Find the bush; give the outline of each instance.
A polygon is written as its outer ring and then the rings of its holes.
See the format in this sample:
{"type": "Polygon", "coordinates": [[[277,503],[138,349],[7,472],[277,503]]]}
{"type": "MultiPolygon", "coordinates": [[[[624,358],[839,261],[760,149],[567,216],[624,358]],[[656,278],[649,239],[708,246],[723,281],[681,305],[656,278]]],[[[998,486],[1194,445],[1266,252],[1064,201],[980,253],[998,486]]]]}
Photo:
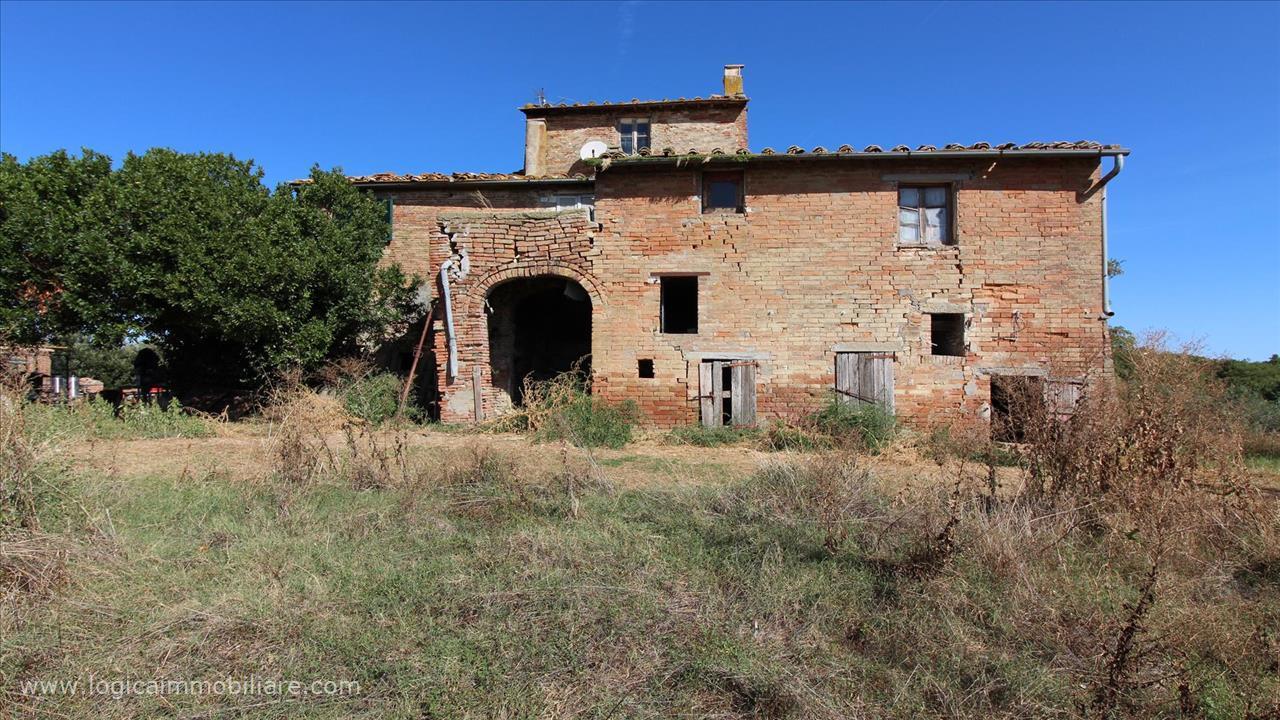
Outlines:
{"type": "Polygon", "coordinates": [[[215,434],[216,427],[213,421],[203,416],[192,414],[175,399],[164,403],[125,402],[118,407],[98,396],[85,401],[66,405],[53,405],[38,403],[26,403],[25,411],[34,434],[45,437],[85,436],[101,439],[144,439],[205,437],[215,434]]]}
{"type": "Polygon", "coordinates": [[[1228,393],[1230,398],[1237,404],[1239,413],[1248,429],[1254,432],[1261,433],[1280,434],[1280,399],[1268,399],[1258,392],[1247,388],[1232,387],[1228,393]]]}
{"type": "Polygon", "coordinates": [[[857,404],[845,402],[833,397],[824,408],[812,415],[809,421],[815,430],[832,438],[841,445],[854,441],[874,453],[886,447],[896,435],[898,427],[897,419],[891,412],[876,404],[857,404]]]}
{"type": "Polygon", "coordinates": [[[592,395],[589,377],[578,366],[551,379],[540,381],[528,378],[524,382],[523,405],[516,410],[488,424],[487,429],[498,431],[532,432],[537,440],[564,440],[580,447],[598,447],[621,448],[632,440],[632,430],[641,417],[637,404],[631,399],[615,403],[592,395]]]}
{"type": "Polygon", "coordinates": [[[619,403],[611,402],[587,394],[578,394],[565,403],[556,407],[550,414],[549,421],[541,425],[534,434],[540,440],[566,440],[579,447],[606,447],[616,449],[621,448],[631,441],[633,427],[639,420],[639,410],[635,402],[629,399],[619,403]]]}
{"type": "Polygon", "coordinates": [[[102,438],[149,438],[204,437],[214,434],[214,427],[209,420],[188,413],[176,399],[163,406],[158,403],[124,403],[117,413],[111,404],[96,397],[87,403],[94,419],[94,431],[96,436],[102,438]]]}
{"type": "MultiPolygon", "coordinates": [[[[355,378],[347,382],[339,391],[345,407],[350,414],[372,424],[380,424],[395,417],[399,406],[399,397],[403,387],[403,380],[393,373],[383,372],[355,378]]],[[[411,413],[415,406],[411,402],[406,404],[406,412],[411,413]]]]}

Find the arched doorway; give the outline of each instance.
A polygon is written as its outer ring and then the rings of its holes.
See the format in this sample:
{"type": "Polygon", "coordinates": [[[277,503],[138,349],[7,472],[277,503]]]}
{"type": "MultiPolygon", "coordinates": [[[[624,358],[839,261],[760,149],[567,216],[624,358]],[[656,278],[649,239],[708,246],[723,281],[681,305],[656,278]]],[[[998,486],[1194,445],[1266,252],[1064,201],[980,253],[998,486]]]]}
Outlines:
{"type": "Polygon", "coordinates": [[[590,372],[591,334],[591,299],[581,284],[571,279],[550,275],[509,280],[493,287],[486,297],[491,371],[494,385],[506,391],[514,405],[522,404],[524,379],[545,380],[572,369],[580,359],[583,372],[590,372]]]}

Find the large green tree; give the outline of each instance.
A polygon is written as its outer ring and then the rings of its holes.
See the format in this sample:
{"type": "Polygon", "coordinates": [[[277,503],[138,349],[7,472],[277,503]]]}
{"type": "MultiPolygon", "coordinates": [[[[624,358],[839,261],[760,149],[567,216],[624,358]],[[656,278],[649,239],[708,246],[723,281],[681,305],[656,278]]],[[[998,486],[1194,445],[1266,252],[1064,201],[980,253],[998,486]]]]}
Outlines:
{"type": "MultiPolygon", "coordinates": [[[[128,337],[146,338],[163,348],[173,381],[180,387],[251,385],[285,365],[312,367],[327,358],[365,351],[413,317],[412,284],[397,268],[379,266],[388,231],[383,205],[347,182],[342,172],[313,169],[307,183],[268,190],[255,163],[220,154],[187,154],[155,148],[142,155],[129,154],[118,169],[110,172],[110,160],[88,152],[77,161],[55,153],[53,165],[106,164],[86,192],[57,194],[50,209],[29,186],[40,186],[51,160],[38,157],[25,164],[5,157],[2,184],[5,265],[33,245],[25,233],[39,226],[51,262],[20,261],[40,275],[48,296],[43,305],[18,303],[5,318],[5,330],[23,340],[45,340],[63,332],[77,332],[111,344],[128,337]],[[58,217],[61,231],[41,226],[39,218],[48,209],[58,217]]],[[[23,297],[26,268],[4,277],[6,297],[23,297]]]]}
{"type": "Polygon", "coordinates": [[[0,154],[0,288],[5,296],[0,308],[0,333],[6,339],[29,343],[46,342],[57,336],[85,328],[106,329],[106,318],[98,314],[104,307],[104,287],[97,283],[102,277],[76,243],[85,234],[85,207],[89,198],[100,191],[111,175],[111,159],[87,150],[77,158],[62,150],[21,163],[10,154],[0,154]]]}

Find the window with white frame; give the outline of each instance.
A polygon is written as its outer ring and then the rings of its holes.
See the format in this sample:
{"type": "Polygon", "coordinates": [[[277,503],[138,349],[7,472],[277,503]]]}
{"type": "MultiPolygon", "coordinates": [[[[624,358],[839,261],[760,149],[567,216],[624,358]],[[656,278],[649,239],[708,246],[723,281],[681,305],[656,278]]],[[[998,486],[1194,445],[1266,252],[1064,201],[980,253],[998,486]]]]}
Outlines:
{"type": "Polygon", "coordinates": [[[546,207],[562,211],[576,209],[586,209],[590,220],[595,222],[594,194],[558,194],[556,195],[542,198],[542,204],[546,207]]]}
{"type": "Polygon", "coordinates": [[[899,223],[899,243],[903,245],[921,245],[930,246],[955,244],[952,228],[952,192],[949,186],[903,186],[898,189],[899,223]]]}
{"type": "Polygon", "coordinates": [[[650,123],[649,118],[624,118],[619,121],[620,147],[624,154],[635,154],[642,148],[651,148],[650,123]]]}

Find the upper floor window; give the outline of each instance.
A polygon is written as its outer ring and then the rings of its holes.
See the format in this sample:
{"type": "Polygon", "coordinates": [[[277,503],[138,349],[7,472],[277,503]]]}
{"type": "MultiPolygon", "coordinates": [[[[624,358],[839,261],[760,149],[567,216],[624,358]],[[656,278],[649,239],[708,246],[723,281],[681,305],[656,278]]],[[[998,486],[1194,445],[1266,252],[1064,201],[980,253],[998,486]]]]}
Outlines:
{"type": "Polygon", "coordinates": [[[624,154],[635,154],[642,148],[651,148],[650,121],[646,118],[624,118],[619,121],[620,147],[624,154]]]}
{"type": "Polygon", "coordinates": [[[955,245],[952,229],[951,190],[948,186],[905,186],[898,189],[899,221],[899,243],[905,245],[955,245]]]}
{"type": "Polygon", "coordinates": [[[708,172],[703,175],[703,212],[724,211],[743,212],[745,208],[743,192],[743,174],[739,172],[708,172]]]}

